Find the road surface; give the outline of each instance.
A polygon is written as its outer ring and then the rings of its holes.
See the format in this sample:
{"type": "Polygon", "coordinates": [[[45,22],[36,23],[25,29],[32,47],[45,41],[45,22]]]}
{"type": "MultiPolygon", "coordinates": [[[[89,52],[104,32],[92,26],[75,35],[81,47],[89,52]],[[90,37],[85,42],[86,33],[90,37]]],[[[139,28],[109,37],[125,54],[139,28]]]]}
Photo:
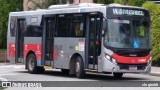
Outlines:
{"type": "MultiPolygon", "coordinates": [[[[89,83],[96,82],[108,82],[106,83],[112,86],[120,84],[118,85],[123,85],[122,89],[124,88],[124,84],[128,85],[125,83],[128,82],[134,82],[135,84],[139,82],[140,81],[144,82],[147,81],[154,81],[152,82],[160,81],[160,77],[158,76],[153,76],[146,74],[124,74],[123,78],[119,79],[115,79],[112,74],[99,74],[87,73],[86,77],[83,79],[79,79],[73,76],[65,75],[58,69],[52,69],[54,70],[49,69],[44,72],[46,73],[40,74],[29,74],[27,70],[25,70],[23,65],[11,65],[7,66],[0,66],[0,80],[5,81],[5,80],[9,81],[84,81],[89,83]]],[[[104,89],[105,90],[105,88],[112,88],[107,86],[108,87],[101,88],[103,87],[90,87],[96,90],[104,89]]],[[[61,87],[60,89],[70,90],[71,87],[61,87]]],[[[15,90],[12,88],[6,88],[6,90],[15,90]]],[[[115,88],[112,90],[122,90],[118,87],[117,89],[115,88]]],[[[158,90],[154,87],[152,87],[152,90],[158,90]]],[[[16,90],[21,90],[21,88],[16,88],[16,90]]],[[[143,86],[143,88],[139,87],[142,90],[145,88],[143,86]]],[[[148,88],[144,89],[147,90],[151,90],[148,88]]],[[[125,88],[129,88],[127,85],[125,88]]],[[[77,87],[72,87],[72,89],[75,88],[77,87]]],[[[89,90],[86,88],[82,87],[80,87],[89,90]]],[[[41,88],[43,90],[47,90],[42,88],[41,88]]],[[[130,90],[134,89],[132,88],[130,88],[130,90]]],[[[32,89],[34,90],[34,88],[30,89],[32,90],[32,89]]],[[[53,87],[56,88],[57,88],[58,87],[53,87]]],[[[28,90],[28,89],[29,88],[25,89],[28,90]]],[[[70,82],[66,82],[68,83],[70,82]]],[[[54,89],[56,90],[58,89],[54,89]]]]}

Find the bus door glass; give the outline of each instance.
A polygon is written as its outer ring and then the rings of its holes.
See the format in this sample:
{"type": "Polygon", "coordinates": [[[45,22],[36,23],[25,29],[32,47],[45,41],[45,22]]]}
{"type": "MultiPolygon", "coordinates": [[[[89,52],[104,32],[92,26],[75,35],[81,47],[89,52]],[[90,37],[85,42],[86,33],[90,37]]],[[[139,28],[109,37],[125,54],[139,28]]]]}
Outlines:
{"type": "Polygon", "coordinates": [[[44,55],[43,53],[44,57],[44,65],[53,65],[52,60],[53,62],[53,49],[54,45],[53,41],[54,43],[53,39],[54,41],[53,37],[55,22],[55,17],[45,17],[44,23],[44,27],[43,40],[43,50],[42,48],[44,55]]]}
{"type": "Polygon", "coordinates": [[[15,48],[16,52],[16,56],[15,59],[16,63],[23,63],[23,58],[24,44],[24,32],[26,28],[26,23],[25,19],[17,19],[17,26],[18,26],[16,30],[16,50],[15,48]]]}
{"type": "Polygon", "coordinates": [[[101,16],[97,13],[94,14],[94,12],[92,16],[92,13],[89,17],[89,35],[88,33],[89,37],[89,41],[88,45],[89,43],[88,47],[89,51],[88,49],[88,56],[89,54],[88,59],[89,69],[97,69],[98,55],[99,57],[101,50],[100,52],[101,44],[101,40],[100,36],[101,32],[100,29],[101,31],[100,27],[101,29],[101,23],[100,25],[101,21],[101,16]]]}

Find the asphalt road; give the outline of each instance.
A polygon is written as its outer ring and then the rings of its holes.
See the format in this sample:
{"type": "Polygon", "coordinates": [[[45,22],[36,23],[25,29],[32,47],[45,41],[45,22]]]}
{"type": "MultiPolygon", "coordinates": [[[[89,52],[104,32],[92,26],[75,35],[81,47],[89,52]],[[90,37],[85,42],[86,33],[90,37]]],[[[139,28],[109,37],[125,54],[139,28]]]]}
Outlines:
{"type": "MultiPolygon", "coordinates": [[[[0,80],[5,81],[5,80],[10,81],[86,81],[84,82],[91,81],[87,83],[98,82],[107,82],[107,84],[112,85],[118,85],[116,84],[122,85],[120,84],[124,85],[127,82],[134,82],[135,84],[139,82],[140,81],[144,82],[147,81],[154,81],[151,83],[158,81],[160,81],[160,77],[158,76],[153,76],[146,74],[124,74],[123,78],[119,79],[115,79],[112,75],[107,74],[99,74],[87,73],[86,77],[83,79],[79,79],[73,76],[65,75],[59,70],[46,70],[45,73],[41,74],[29,74],[27,70],[24,69],[24,66],[20,65],[18,66],[0,66],[0,80]]],[[[102,89],[104,88],[94,87],[93,90],[97,90],[102,89]]],[[[65,90],[69,90],[69,88],[67,87],[61,87],[65,89],[65,90]]],[[[16,90],[12,88],[11,88],[7,88],[6,90],[16,90]]],[[[120,88],[118,89],[114,88],[113,90],[121,90],[120,88]]],[[[17,88],[15,89],[18,90],[22,90],[17,88]]],[[[141,90],[142,90],[145,88],[143,87],[141,90]]],[[[25,89],[23,90],[29,90],[27,89],[29,88],[25,89]]],[[[149,90],[148,88],[144,90],[149,90]]],[[[70,83],[68,82],[67,82],[65,83],[70,83]]],[[[56,87],[55,87],[53,88],[58,88],[56,87]]],[[[88,90],[89,89],[85,88],[86,89],[88,90]]],[[[154,88],[151,89],[154,90],[154,88]]],[[[157,90],[156,87],[155,90],[157,90]]],[[[42,90],[47,90],[45,89],[44,89],[42,90]]],[[[132,87],[131,90],[133,89],[132,87]]],[[[76,88],[75,86],[74,88],[76,88]]],[[[108,88],[110,88],[109,86],[108,88]]],[[[126,86],[125,88],[127,88],[126,86]]]]}

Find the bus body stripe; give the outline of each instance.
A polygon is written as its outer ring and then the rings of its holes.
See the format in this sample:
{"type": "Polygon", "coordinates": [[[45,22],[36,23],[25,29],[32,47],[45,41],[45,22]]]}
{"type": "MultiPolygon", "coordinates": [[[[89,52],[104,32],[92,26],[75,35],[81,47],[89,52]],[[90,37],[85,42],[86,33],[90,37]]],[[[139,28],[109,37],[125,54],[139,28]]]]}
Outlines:
{"type": "Polygon", "coordinates": [[[8,53],[10,57],[15,57],[15,43],[9,43],[9,44],[8,48],[9,46],[8,52],[10,53],[8,53]]]}
{"type": "MultiPolygon", "coordinates": [[[[24,54],[24,58],[26,58],[29,51],[33,51],[35,54],[37,58],[37,60],[42,58],[41,57],[42,51],[41,53],[42,49],[42,45],[40,44],[24,44],[24,49],[23,54],[24,52],[23,56],[24,54]]],[[[8,50],[10,58],[11,57],[15,57],[15,49],[16,51],[15,43],[9,43],[9,49],[8,50]]],[[[53,53],[53,57],[55,61],[57,57],[56,58],[57,52],[57,50],[53,50],[54,52],[53,53]]]]}
{"type": "Polygon", "coordinates": [[[120,56],[116,54],[112,54],[112,57],[116,59],[117,63],[126,64],[146,64],[147,62],[150,58],[150,54],[146,56],[142,57],[130,57],[124,56],[120,56]]]}

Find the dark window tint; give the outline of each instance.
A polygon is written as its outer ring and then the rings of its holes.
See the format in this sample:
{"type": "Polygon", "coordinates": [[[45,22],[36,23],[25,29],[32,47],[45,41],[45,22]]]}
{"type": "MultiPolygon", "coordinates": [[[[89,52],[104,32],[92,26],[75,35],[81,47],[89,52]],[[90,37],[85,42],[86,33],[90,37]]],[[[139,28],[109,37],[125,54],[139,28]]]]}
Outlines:
{"type": "Polygon", "coordinates": [[[28,26],[27,29],[26,33],[25,31],[25,36],[28,37],[42,37],[42,27],[38,26],[28,26]]]}
{"type": "Polygon", "coordinates": [[[10,35],[13,37],[15,37],[16,33],[16,19],[12,18],[11,17],[10,24],[10,35]]]}
{"type": "Polygon", "coordinates": [[[70,28],[70,23],[71,19],[69,15],[59,15],[58,18],[57,31],[55,34],[55,36],[62,37],[68,37],[69,36],[70,28]]]}
{"type": "Polygon", "coordinates": [[[75,14],[77,15],[73,15],[72,24],[71,33],[71,37],[81,37],[85,36],[85,27],[84,29],[85,25],[84,27],[85,23],[85,17],[81,14],[75,14]]]}

